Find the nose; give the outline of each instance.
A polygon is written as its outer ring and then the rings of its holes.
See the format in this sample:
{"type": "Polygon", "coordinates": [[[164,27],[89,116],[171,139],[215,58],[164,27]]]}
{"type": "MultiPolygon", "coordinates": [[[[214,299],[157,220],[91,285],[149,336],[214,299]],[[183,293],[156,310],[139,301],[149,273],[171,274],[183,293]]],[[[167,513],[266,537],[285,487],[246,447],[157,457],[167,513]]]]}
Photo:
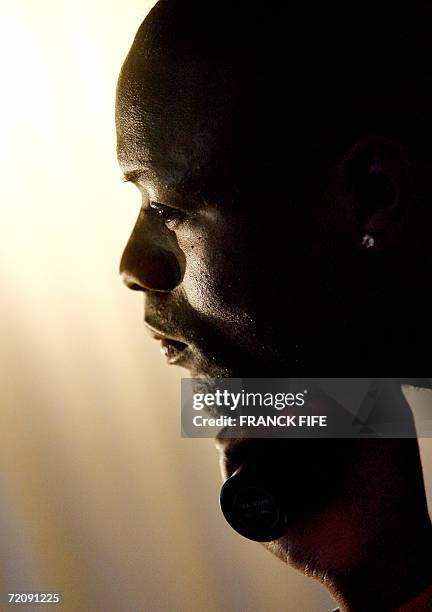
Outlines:
{"type": "Polygon", "coordinates": [[[160,219],[156,218],[152,211],[140,211],[139,216],[122,256],[119,271],[126,286],[132,290],[169,292],[176,288],[182,280],[182,268],[181,264],[182,254],[177,244],[174,234],[165,228],[160,219]]]}

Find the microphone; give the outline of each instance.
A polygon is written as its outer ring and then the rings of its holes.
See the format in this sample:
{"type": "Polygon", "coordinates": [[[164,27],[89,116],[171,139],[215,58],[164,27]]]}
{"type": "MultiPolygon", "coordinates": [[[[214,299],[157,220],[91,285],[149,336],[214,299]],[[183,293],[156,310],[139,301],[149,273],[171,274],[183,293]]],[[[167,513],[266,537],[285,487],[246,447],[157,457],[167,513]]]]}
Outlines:
{"type": "Polygon", "coordinates": [[[222,487],[220,494],[220,506],[223,514],[230,526],[242,536],[257,542],[268,542],[278,539],[286,533],[289,515],[287,503],[280,491],[281,487],[274,483],[271,478],[264,477],[260,469],[249,465],[239,467],[226,481],[222,487]]]}

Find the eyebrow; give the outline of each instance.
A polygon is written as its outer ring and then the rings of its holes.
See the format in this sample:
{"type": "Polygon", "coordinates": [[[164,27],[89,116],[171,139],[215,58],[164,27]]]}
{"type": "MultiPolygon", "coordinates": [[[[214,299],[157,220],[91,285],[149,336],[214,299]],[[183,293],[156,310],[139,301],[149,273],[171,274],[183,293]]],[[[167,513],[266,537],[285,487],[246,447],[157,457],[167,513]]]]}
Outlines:
{"type": "MultiPolygon", "coordinates": [[[[201,189],[197,189],[196,180],[197,182],[198,177],[188,177],[188,179],[179,182],[170,186],[169,191],[176,197],[183,197],[186,192],[189,200],[196,198],[201,193],[201,189]]],[[[140,180],[146,172],[141,167],[133,170],[124,172],[122,175],[122,182],[129,182],[139,186],[140,180]]]]}

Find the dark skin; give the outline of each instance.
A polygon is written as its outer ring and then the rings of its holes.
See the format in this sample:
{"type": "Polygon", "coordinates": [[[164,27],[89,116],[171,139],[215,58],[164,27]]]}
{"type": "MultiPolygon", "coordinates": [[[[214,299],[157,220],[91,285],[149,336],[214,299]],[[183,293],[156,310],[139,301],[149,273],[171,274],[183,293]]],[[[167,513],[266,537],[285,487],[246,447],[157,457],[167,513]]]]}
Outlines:
{"type": "MultiPolygon", "coordinates": [[[[322,68],[294,69],[289,97],[285,98],[288,50],[275,34],[256,52],[254,27],[265,37],[266,25],[281,22],[273,15],[251,17],[247,28],[240,8],[205,17],[194,2],[167,1],[159,2],[141,27],[120,74],[116,113],[119,163],[125,175],[142,193],[143,205],[120,265],[126,285],[145,294],[145,323],[162,342],[170,361],[187,368],[194,376],[309,376],[323,367],[347,376],[365,367],[378,372],[385,364],[392,376],[422,365],[421,346],[431,341],[424,332],[429,304],[414,307],[399,283],[409,270],[412,283],[422,283],[430,257],[422,230],[428,220],[425,203],[431,190],[429,154],[412,124],[406,126],[387,99],[388,88],[381,97],[370,74],[374,114],[369,116],[368,88],[342,79],[344,109],[337,108],[342,95],[330,85],[340,80],[330,72],[324,80],[333,97],[316,109],[316,88],[323,78],[322,68]],[[389,129],[392,111],[405,132],[389,129]],[[374,236],[373,249],[363,238],[374,236]],[[400,326],[401,311],[405,313],[404,328],[400,326]]],[[[266,545],[276,555],[321,582],[337,597],[342,610],[425,610],[432,602],[406,605],[432,584],[430,557],[432,534],[416,440],[230,440],[219,440],[223,476],[227,477],[251,455],[263,457],[263,465],[285,464],[295,513],[285,537],[266,545]],[[294,480],[288,466],[298,466],[294,480]]],[[[399,386],[388,385],[379,399],[399,411],[410,411],[399,386]]]]}

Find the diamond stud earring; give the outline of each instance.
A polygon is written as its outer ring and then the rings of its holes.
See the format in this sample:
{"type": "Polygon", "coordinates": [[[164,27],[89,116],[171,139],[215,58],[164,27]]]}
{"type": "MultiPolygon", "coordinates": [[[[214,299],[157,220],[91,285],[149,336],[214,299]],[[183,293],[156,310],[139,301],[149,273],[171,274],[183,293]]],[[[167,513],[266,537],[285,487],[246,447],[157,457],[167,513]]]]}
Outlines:
{"type": "Polygon", "coordinates": [[[366,234],[362,237],[361,246],[366,249],[370,249],[374,247],[375,245],[375,241],[374,237],[369,234],[366,234]]]}

